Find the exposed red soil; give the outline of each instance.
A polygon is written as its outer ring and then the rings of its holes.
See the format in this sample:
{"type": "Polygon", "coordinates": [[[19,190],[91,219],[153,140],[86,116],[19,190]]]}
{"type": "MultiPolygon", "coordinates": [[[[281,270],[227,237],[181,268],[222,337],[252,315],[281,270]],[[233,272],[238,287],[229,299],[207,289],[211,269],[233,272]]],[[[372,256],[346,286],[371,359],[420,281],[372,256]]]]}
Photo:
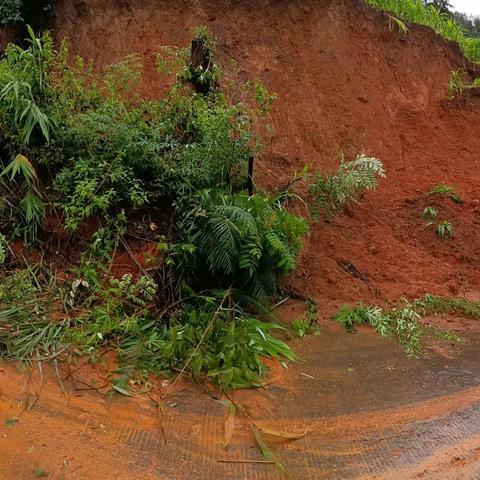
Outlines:
{"type": "MultiPolygon", "coordinates": [[[[257,164],[257,178],[266,188],[282,184],[306,164],[328,170],[336,168],[340,148],[349,159],[362,152],[382,158],[388,177],[356,204],[329,223],[314,224],[291,284],[296,293],[317,299],[323,317],[345,302],[396,300],[402,295],[417,297],[427,292],[480,298],[479,254],[480,176],[477,172],[480,141],[480,98],[473,96],[447,101],[447,83],[451,71],[461,67],[470,68],[454,45],[445,43],[427,28],[411,27],[407,36],[389,29],[387,16],[366,7],[361,0],[302,0],[280,1],[178,0],[59,0],[53,25],[56,38],[69,37],[73,52],[94,59],[100,68],[136,51],[146,60],[142,94],[158,98],[166,90],[166,79],[155,76],[153,55],[163,45],[188,45],[192,27],[205,23],[218,39],[221,61],[232,58],[238,63],[241,80],[258,77],[279,96],[272,114],[274,132],[257,164]],[[441,218],[453,222],[455,239],[440,241],[432,228],[425,228],[422,212],[426,205],[436,206],[441,218]],[[464,203],[428,196],[427,191],[440,182],[453,185],[464,203]],[[358,279],[341,267],[351,262],[365,279],[358,279]]],[[[199,391],[181,397],[190,410],[178,412],[172,407],[167,414],[171,431],[179,427],[178,449],[155,451],[145,466],[132,433],[124,442],[122,426],[158,434],[157,409],[147,400],[109,402],[90,390],[79,393],[79,387],[103,389],[106,382],[99,369],[82,369],[75,374],[76,384],[65,378],[65,395],[58,387],[53,373],[35,408],[27,416],[18,400],[23,397],[17,375],[7,366],[0,387],[0,418],[20,416],[20,423],[12,428],[2,425],[0,466],[24,479],[36,468],[51,468],[55,478],[173,478],[162,472],[167,458],[175,462],[171,469],[184,469],[175,478],[189,478],[196,469],[216,469],[223,421],[197,412],[199,391]]],[[[327,479],[339,455],[361,455],[366,434],[375,441],[388,430],[416,429],[423,422],[470,408],[480,398],[478,385],[460,391],[373,412],[345,413],[330,417],[268,418],[270,426],[300,431],[308,422],[313,440],[300,451],[306,467],[313,450],[327,479]]],[[[294,365],[289,372],[277,364],[272,367],[273,379],[280,390],[235,393],[237,400],[258,417],[284,407],[282,392],[302,393],[306,382],[319,383],[314,409],[357,401],[362,408],[372,403],[369,380],[359,389],[353,381],[370,373],[356,367],[378,338],[364,336],[360,346],[345,365],[294,365]],[[349,383],[351,400],[343,397],[349,383]]],[[[391,478],[453,478],[452,469],[460,475],[478,461],[478,435],[432,456],[422,464],[392,474],[391,478]]],[[[139,265],[146,269],[156,252],[131,240],[134,255],[117,252],[112,268],[118,276],[139,265]]],[[[379,358],[378,371],[388,379],[406,370],[389,363],[395,348],[379,358]]],[[[283,305],[284,318],[295,319],[303,313],[298,302],[283,305]]],[[[454,323],[459,333],[478,333],[477,325],[454,323]]],[[[451,327],[450,316],[427,318],[433,325],[451,327]]],[[[342,337],[333,347],[340,356],[352,346],[342,337]]],[[[315,346],[318,360],[329,351],[328,341],[315,346]]],[[[252,440],[248,428],[240,426],[239,443],[252,440]]],[[[432,351],[442,354],[441,348],[434,343],[432,351]]],[[[403,393],[413,385],[403,381],[403,393]]],[[[454,354],[447,347],[444,361],[454,354]]],[[[378,392],[388,397],[388,387],[378,392]]],[[[274,478],[270,475],[244,478],[274,478]]]]}
{"type": "Polygon", "coordinates": [[[188,45],[193,26],[206,23],[218,40],[221,60],[233,59],[238,63],[240,79],[259,78],[278,96],[272,115],[274,133],[257,165],[257,178],[266,186],[280,185],[306,164],[327,170],[336,168],[340,148],[349,159],[361,152],[382,158],[387,171],[387,179],[381,181],[377,189],[332,222],[315,225],[291,283],[298,293],[316,298],[328,311],[340,304],[366,298],[378,301],[427,293],[463,295],[480,290],[477,248],[479,243],[480,177],[477,173],[480,130],[480,98],[474,96],[447,101],[447,83],[451,71],[461,67],[470,68],[454,44],[447,44],[427,28],[411,27],[407,35],[390,30],[386,16],[365,6],[361,0],[309,0],[282,2],[164,1],[61,0],[57,9],[54,30],[58,39],[66,36],[71,40],[73,52],[94,59],[99,67],[119,60],[130,52],[138,52],[145,60],[146,65],[142,88],[144,94],[159,97],[167,85],[155,73],[153,56],[162,45],[188,45]],[[455,230],[455,239],[441,241],[432,228],[424,228],[423,209],[428,204],[438,206],[440,218],[450,220],[455,230]],[[465,202],[459,206],[447,199],[431,199],[426,193],[440,181],[453,186],[465,202]],[[352,263],[368,281],[353,277],[341,267],[342,262],[352,263]]]}

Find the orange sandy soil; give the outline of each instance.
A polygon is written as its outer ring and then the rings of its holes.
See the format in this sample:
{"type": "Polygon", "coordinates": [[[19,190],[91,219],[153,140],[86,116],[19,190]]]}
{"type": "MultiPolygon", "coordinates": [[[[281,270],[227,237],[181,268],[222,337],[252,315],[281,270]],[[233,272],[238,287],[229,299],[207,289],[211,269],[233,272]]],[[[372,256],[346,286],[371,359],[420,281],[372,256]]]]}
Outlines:
{"type": "MultiPolygon", "coordinates": [[[[258,77],[279,96],[272,114],[274,130],[257,165],[257,180],[265,187],[279,186],[304,166],[336,169],[340,148],[349,159],[362,152],[381,158],[388,173],[377,189],[332,222],[313,226],[295,275],[288,281],[299,296],[315,298],[323,320],[341,304],[361,300],[380,302],[432,293],[480,298],[479,255],[480,176],[478,170],[480,143],[480,97],[473,95],[450,101],[446,99],[449,73],[459,67],[474,73],[454,44],[447,44],[426,28],[412,26],[406,36],[389,29],[387,16],[366,7],[361,0],[228,1],[106,0],[59,0],[52,28],[57,39],[69,37],[73,52],[95,60],[99,67],[119,60],[128,53],[138,52],[147,64],[141,90],[146,96],[161,97],[167,83],[154,75],[153,55],[163,45],[188,45],[191,27],[206,23],[218,40],[221,61],[236,60],[241,80],[258,77]],[[430,203],[455,227],[455,240],[440,241],[432,229],[425,229],[421,212],[430,203]],[[453,185],[464,202],[460,206],[447,199],[431,199],[426,193],[439,182],[453,185]],[[364,279],[355,278],[342,268],[342,263],[352,263],[364,279]]],[[[293,345],[304,361],[285,370],[276,365],[272,384],[257,392],[236,392],[235,397],[265,426],[309,432],[303,439],[277,446],[278,455],[295,479],[395,478],[480,479],[479,334],[475,323],[453,317],[433,317],[426,321],[462,330],[466,338],[462,344],[430,343],[420,360],[408,360],[395,344],[363,331],[351,336],[329,326],[322,335],[293,345]]],[[[68,377],[61,390],[54,374],[46,371],[42,387],[36,370],[35,386],[8,366],[3,366],[0,387],[0,419],[19,418],[13,426],[0,425],[0,479],[33,479],[36,468],[49,472],[49,478],[82,479],[260,479],[281,478],[281,474],[269,465],[217,463],[222,458],[261,459],[246,418],[239,418],[233,443],[229,451],[222,449],[224,407],[187,382],[178,387],[161,420],[168,443],[163,445],[157,409],[148,397],[131,400],[116,397],[109,399],[68,377]],[[28,413],[25,404],[32,405],[34,389],[40,394],[28,413]]],[[[92,375],[101,387],[102,372],[86,369],[76,380],[92,385],[92,375]]],[[[297,303],[284,304],[283,317],[295,318],[297,303]]]]}
{"type": "MultiPolygon", "coordinates": [[[[392,342],[363,331],[353,335],[325,326],[322,335],[293,343],[302,360],[286,369],[278,364],[271,364],[271,381],[263,389],[233,392],[232,399],[259,427],[307,434],[294,442],[265,437],[293,479],[412,479],[416,478],[449,479],[476,479],[480,473],[480,368],[477,351],[480,337],[478,333],[455,344],[428,342],[420,359],[411,360],[392,342]]],[[[169,380],[153,386],[151,393],[133,398],[104,395],[102,369],[81,365],[69,368],[60,365],[61,389],[55,371],[44,367],[42,383],[36,366],[31,375],[21,375],[10,366],[1,367],[0,403],[0,479],[31,479],[38,470],[46,471],[52,479],[151,479],[174,480],[226,478],[231,479],[286,479],[273,466],[253,463],[222,463],[218,460],[263,460],[251,433],[251,423],[245,414],[238,413],[231,445],[224,449],[225,407],[215,399],[219,396],[215,389],[192,385],[187,379],[177,384],[165,400],[163,413],[158,410],[154,401],[168,388],[169,380]]],[[[284,307],[287,316],[298,307],[291,303],[284,307]]]]}

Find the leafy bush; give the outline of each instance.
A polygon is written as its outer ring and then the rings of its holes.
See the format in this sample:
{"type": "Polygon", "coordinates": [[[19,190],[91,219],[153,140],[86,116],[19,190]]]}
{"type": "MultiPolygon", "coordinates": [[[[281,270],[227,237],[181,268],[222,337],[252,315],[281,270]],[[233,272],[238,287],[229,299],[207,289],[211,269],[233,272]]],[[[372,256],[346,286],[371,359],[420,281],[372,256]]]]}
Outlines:
{"type": "Polygon", "coordinates": [[[121,355],[125,365],[135,365],[136,369],[152,370],[152,360],[155,364],[154,369],[163,369],[182,366],[188,360],[188,369],[196,379],[203,371],[211,379],[224,388],[242,388],[260,385],[261,377],[267,371],[260,357],[295,359],[294,355],[286,344],[272,336],[270,332],[276,329],[283,329],[279,325],[260,321],[247,315],[238,307],[224,308],[218,299],[211,298],[201,302],[200,308],[193,305],[185,307],[166,329],[153,328],[145,331],[143,335],[128,336],[121,346],[121,355]]]}
{"type": "Polygon", "coordinates": [[[342,154],[341,164],[337,172],[333,175],[324,176],[318,171],[315,183],[310,185],[309,190],[313,198],[314,214],[318,217],[320,209],[328,217],[332,217],[351,201],[355,201],[358,196],[366,190],[374,188],[377,183],[377,177],[385,177],[385,173],[382,162],[379,159],[361,154],[354,160],[349,162],[345,162],[342,154]]]}
{"type": "Polygon", "coordinates": [[[275,289],[276,282],[281,276],[294,270],[296,265],[296,257],[301,246],[301,238],[308,232],[308,226],[304,220],[291,214],[283,208],[279,200],[260,195],[249,197],[243,194],[227,195],[215,190],[205,190],[199,194],[195,208],[187,213],[179,228],[183,233],[182,239],[185,244],[190,244],[194,247],[186,263],[181,264],[181,276],[190,284],[195,284],[194,278],[201,279],[201,285],[218,285],[226,288],[230,286],[240,289],[256,297],[264,298],[275,289]]]}
{"type": "MultiPolygon", "coordinates": [[[[260,143],[251,125],[267,113],[272,98],[258,82],[237,86],[236,103],[216,88],[197,94],[183,70],[163,100],[143,101],[135,94],[142,68],[137,56],[129,56],[100,75],[82,58],[71,59],[65,43],[56,52],[48,33],[37,39],[31,29],[27,48],[10,45],[0,63],[0,148],[2,152],[0,192],[4,200],[0,207],[0,260],[10,239],[21,234],[41,245],[43,220],[57,211],[71,237],[81,244],[76,232],[89,217],[100,217],[102,226],[91,238],[91,245],[80,254],[80,262],[65,266],[67,280],[61,281],[48,271],[38,279],[28,276],[33,289],[14,290],[0,300],[0,342],[3,355],[27,361],[35,353],[45,359],[57,359],[60,352],[96,357],[105,348],[118,348],[121,362],[113,387],[121,393],[129,392],[130,378],[182,365],[196,377],[202,372],[225,387],[259,384],[265,369],[260,356],[294,358],[289,348],[269,334],[279,326],[253,318],[268,310],[268,294],[274,291],[279,277],[293,270],[303,235],[309,230],[305,221],[285,210],[281,197],[260,193],[248,198],[243,192],[247,177],[247,161],[260,143]],[[158,249],[162,264],[152,276],[144,270],[140,280],[129,274],[117,280],[110,275],[114,254],[120,247],[129,250],[124,238],[134,222],[150,235],[158,229],[158,249]]],[[[6,273],[0,280],[0,295],[17,281],[19,273],[6,273]]],[[[221,80],[221,69],[215,65],[215,83],[221,80]]],[[[204,42],[208,42],[205,30],[200,31],[204,42]]]]}
{"type": "Polygon", "coordinates": [[[56,206],[64,212],[67,230],[76,230],[89,216],[108,213],[126,207],[133,211],[145,205],[170,204],[175,207],[190,202],[189,198],[198,190],[215,187],[231,193],[243,188],[246,181],[246,162],[251,153],[250,144],[254,139],[248,114],[242,103],[232,104],[224,93],[206,95],[195,94],[179,80],[165,99],[154,102],[134,100],[141,67],[136,56],[129,56],[122,63],[109,67],[104,75],[95,75],[91,64],[77,58],[73,67],[65,44],[58,52],[54,51],[50,36],[46,34],[37,39],[30,30],[29,46],[25,49],[12,45],[8,47],[4,58],[0,63],[0,127],[4,134],[0,147],[12,158],[21,153],[42,177],[46,186],[40,196],[45,199],[50,207],[56,206]]]}
{"type": "Polygon", "coordinates": [[[38,28],[44,26],[46,14],[53,8],[54,2],[53,0],[2,0],[0,3],[0,26],[5,26],[13,24],[17,24],[21,22],[25,22],[34,25],[38,28]]]}
{"type": "Polygon", "coordinates": [[[4,26],[22,21],[23,20],[21,12],[22,3],[21,0],[3,0],[0,4],[0,25],[4,26]]]}

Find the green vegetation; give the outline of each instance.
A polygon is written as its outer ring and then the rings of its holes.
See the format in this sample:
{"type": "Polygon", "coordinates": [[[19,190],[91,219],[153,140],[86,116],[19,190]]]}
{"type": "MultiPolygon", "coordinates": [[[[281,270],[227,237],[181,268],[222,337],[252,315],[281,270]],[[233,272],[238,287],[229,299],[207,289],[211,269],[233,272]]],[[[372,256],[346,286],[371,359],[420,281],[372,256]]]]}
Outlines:
{"type": "Polygon", "coordinates": [[[432,221],[436,219],[438,215],[438,214],[437,210],[433,207],[432,206],[428,206],[424,209],[423,214],[423,218],[427,221],[432,221]]]}
{"type": "Polygon", "coordinates": [[[291,328],[294,335],[299,338],[303,338],[307,335],[315,333],[320,331],[316,325],[317,321],[317,317],[318,309],[316,302],[310,299],[304,302],[307,308],[303,315],[299,318],[295,319],[292,323],[291,328]]]}
{"type": "Polygon", "coordinates": [[[448,95],[449,99],[453,99],[463,94],[467,90],[475,89],[480,87],[480,78],[475,79],[472,83],[465,82],[464,78],[466,73],[463,69],[458,69],[451,72],[448,84],[448,95]]]}
{"type": "Polygon", "coordinates": [[[426,5],[420,0],[365,0],[371,6],[386,11],[404,21],[427,26],[447,40],[457,42],[465,56],[470,60],[474,62],[480,62],[480,38],[471,38],[465,35],[464,29],[447,12],[442,12],[433,5],[426,5]]]}
{"type": "MultiPolygon", "coordinates": [[[[294,359],[291,349],[271,333],[282,333],[269,304],[283,277],[294,270],[303,239],[309,230],[307,222],[287,209],[291,201],[302,197],[289,191],[289,185],[273,193],[257,191],[252,197],[246,194],[248,159],[261,148],[261,139],[252,127],[266,121],[274,98],[259,81],[223,84],[222,70],[214,61],[215,43],[204,27],[197,29],[194,40],[208,64],[200,68],[188,49],[163,48],[156,58],[159,72],[172,75],[172,87],[162,100],[141,100],[137,90],[143,66],[135,54],[97,74],[92,62],[70,56],[66,42],[56,51],[49,33],[36,38],[31,28],[24,48],[10,44],[0,62],[0,263],[0,356],[21,361],[77,361],[81,355],[96,363],[107,349],[118,353],[118,369],[111,373],[113,389],[125,395],[132,395],[133,386],[147,385],[149,373],[176,370],[217,382],[224,389],[259,385],[266,370],[260,357],[294,359]],[[137,267],[120,276],[112,274],[118,253],[129,256],[137,267]],[[146,241],[153,248],[143,255],[147,269],[129,245],[130,239],[146,241]],[[55,257],[64,246],[74,252],[69,263],[59,265],[55,257]],[[30,248],[25,255],[14,255],[17,245],[30,248]],[[41,252],[39,263],[30,262],[30,252],[41,252]],[[94,224],[94,233],[84,234],[94,224]]],[[[377,176],[385,176],[381,161],[361,154],[354,161],[342,162],[337,174],[325,178],[318,172],[313,185],[306,184],[317,210],[331,216],[367,189],[375,188],[377,176]]],[[[317,313],[316,303],[309,302],[306,314],[291,327],[299,338],[313,331],[317,313]]],[[[296,180],[312,181],[306,169],[296,180]]]]}
{"type": "Polygon", "coordinates": [[[396,336],[400,344],[409,356],[417,356],[420,351],[422,337],[428,336],[448,340],[459,340],[451,331],[443,331],[430,327],[426,327],[420,322],[422,313],[424,315],[437,309],[444,312],[454,310],[449,302],[442,303],[441,297],[426,296],[424,299],[411,302],[404,300],[398,305],[386,310],[376,306],[369,306],[359,302],[355,307],[343,306],[336,315],[332,318],[342,324],[347,330],[352,331],[359,325],[369,325],[380,335],[384,337],[396,336]]]}
{"type": "Polygon", "coordinates": [[[54,5],[54,0],[2,0],[0,3],[0,26],[4,26],[21,23],[25,22],[39,27],[44,22],[46,14],[51,11],[54,5]]]}
{"type": "MultiPolygon", "coordinates": [[[[202,374],[226,388],[260,384],[265,369],[260,356],[294,358],[290,348],[270,334],[281,326],[260,319],[273,317],[267,301],[283,275],[294,270],[302,238],[309,230],[305,220],[286,211],[283,194],[258,193],[250,197],[243,193],[247,178],[247,161],[260,145],[260,139],[253,133],[252,124],[267,115],[273,98],[257,81],[234,86],[236,102],[217,88],[222,72],[215,64],[214,78],[205,83],[188,60],[188,50],[163,50],[161,67],[176,66],[175,81],[166,97],[157,101],[141,100],[136,91],[143,67],[135,55],[108,67],[103,75],[95,73],[92,63],[79,58],[71,59],[65,43],[57,52],[48,33],[37,39],[31,29],[26,49],[10,44],[0,62],[0,128],[2,132],[0,187],[0,262],[4,265],[0,280],[0,354],[11,359],[56,361],[64,357],[88,356],[94,362],[108,348],[118,351],[119,369],[112,373],[113,389],[129,395],[132,383],[145,382],[149,373],[183,367],[197,379],[202,374]],[[156,245],[152,274],[143,268],[139,279],[135,271],[116,279],[110,272],[116,250],[129,248],[126,239],[131,233],[156,245]],[[48,244],[53,235],[47,228],[52,219],[58,219],[54,236],[65,232],[81,254],[79,260],[63,267],[59,273],[50,264],[48,244]],[[13,255],[9,245],[20,240],[43,252],[41,263],[34,265],[13,255]],[[100,228],[86,241],[80,232],[88,219],[99,219],[100,228]],[[203,85],[202,92],[195,92],[197,81],[203,85]]],[[[207,47],[211,58],[215,44],[202,27],[195,38],[207,47]]]]}
{"type": "Polygon", "coordinates": [[[446,197],[451,199],[453,201],[458,204],[462,204],[463,200],[459,197],[455,191],[454,187],[441,183],[432,188],[428,194],[434,196],[446,197]]]}
{"type": "Polygon", "coordinates": [[[408,27],[405,25],[406,24],[396,17],[391,15],[388,15],[389,23],[389,30],[391,31],[395,30],[395,27],[400,33],[407,34],[408,32],[408,27]]]}
{"type": "Polygon", "coordinates": [[[4,26],[9,24],[16,23],[22,21],[21,8],[21,4],[20,0],[3,0],[0,4],[0,25],[4,26]]]}
{"type": "Polygon", "coordinates": [[[442,220],[437,226],[437,233],[442,240],[447,236],[448,236],[453,239],[453,228],[450,222],[446,220],[442,220]]]}
{"type": "Polygon", "coordinates": [[[331,175],[324,175],[320,172],[317,172],[314,183],[309,186],[309,191],[313,199],[313,212],[317,219],[321,211],[327,218],[331,218],[349,203],[356,200],[359,195],[366,190],[375,188],[377,184],[377,177],[385,178],[385,173],[382,162],[379,159],[361,154],[353,161],[345,162],[344,158],[342,153],[341,163],[339,168],[335,174],[331,175]]]}
{"type": "Polygon", "coordinates": [[[462,298],[443,297],[427,294],[423,298],[413,302],[416,309],[424,315],[435,313],[441,314],[448,313],[453,313],[460,314],[473,319],[480,319],[480,302],[476,301],[473,301],[462,298]]]}

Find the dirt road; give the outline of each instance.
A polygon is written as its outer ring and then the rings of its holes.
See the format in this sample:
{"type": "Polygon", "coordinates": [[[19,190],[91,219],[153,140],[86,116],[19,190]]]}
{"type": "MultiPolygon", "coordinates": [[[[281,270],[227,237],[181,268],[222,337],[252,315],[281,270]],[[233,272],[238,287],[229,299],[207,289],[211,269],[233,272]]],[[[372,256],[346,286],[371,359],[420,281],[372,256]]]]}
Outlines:
{"type": "MultiPolygon", "coordinates": [[[[394,341],[379,338],[367,331],[349,334],[332,329],[325,329],[321,336],[293,343],[302,360],[286,368],[276,364],[272,370],[272,383],[260,390],[237,391],[233,399],[262,427],[295,432],[309,431],[305,437],[295,441],[268,441],[293,479],[471,479],[480,478],[480,388],[479,335],[470,334],[461,344],[429,343],[419,359],[409,359],[394,341]]],[[[35,385],[39,395],[36,404],[32,383],[27,390],[25,378],[8,365],[0,369],[0,479],[30,479],[47,473],[50,479],[180,480],[185,479],[281,479],[283,475],[271,464],[221,463],[217,460],[263,460],[252,435],[250,421],[239,415],[231,445],[226,451],[223,447],[225,407],[199,388],[185,382],[168,398],[162,420],[166,443],[162,439],[157,408],[148,397],[130,399],[119,395],[108,398],[90,390],[81,390],[83,384],[65,379],[63,392],[53,374],[41,387],[37,377],[35,385]],[[29,413],[24,411],[28,391],[28,405],[34,404],[29,413]]]]}

